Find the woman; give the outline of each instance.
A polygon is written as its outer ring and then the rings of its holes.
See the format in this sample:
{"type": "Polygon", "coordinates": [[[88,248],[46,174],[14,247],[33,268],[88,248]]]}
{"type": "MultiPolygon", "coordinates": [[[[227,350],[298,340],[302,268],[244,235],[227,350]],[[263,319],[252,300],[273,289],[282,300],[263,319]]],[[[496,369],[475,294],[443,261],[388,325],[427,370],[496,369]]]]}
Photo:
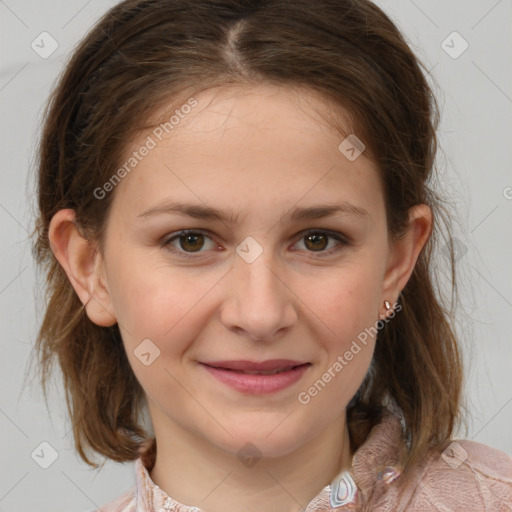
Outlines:
{"type": "Polygon", "coordinates": [[[49,104],[40,153],[38,237],[34,246],[39,264],[48,263],[48,305],[37,343],[45,381],[51,359],[57,357],[63,372],[77,451],[92,467],[86,448],[119,462],[136,460],[137,485],[100,510],[116,511],[335,510],[505,510],[512,505],[512,460],[504,453],[479,443],[452,439],[461,418],[462,365],[454,329],[432,282],[432,257],[445,211],[430,183],[436,149],[437,106],[418,61],[391,20],[374,4],[365,0],[169,1],[127,0],[110,10],[77,48],[49,104]],[[146,405],[154,432],[148,433],[142,424],[146,405]]]}

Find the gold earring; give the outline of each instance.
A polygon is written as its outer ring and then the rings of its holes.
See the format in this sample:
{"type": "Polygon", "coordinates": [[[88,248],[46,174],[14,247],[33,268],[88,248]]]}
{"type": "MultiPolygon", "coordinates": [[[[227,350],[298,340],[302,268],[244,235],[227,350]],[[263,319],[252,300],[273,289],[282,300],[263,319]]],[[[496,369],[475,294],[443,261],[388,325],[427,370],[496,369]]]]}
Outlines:
{"type": "Polygon", "coordinates": [[[386,318],[388,313],[391,308],[391,304],[390,301],[386,300],[384,302],[385,309],[386,307],[386,312],[381,314],[379,314],[379,318],[383,320],[384,319],[386,318]]]}

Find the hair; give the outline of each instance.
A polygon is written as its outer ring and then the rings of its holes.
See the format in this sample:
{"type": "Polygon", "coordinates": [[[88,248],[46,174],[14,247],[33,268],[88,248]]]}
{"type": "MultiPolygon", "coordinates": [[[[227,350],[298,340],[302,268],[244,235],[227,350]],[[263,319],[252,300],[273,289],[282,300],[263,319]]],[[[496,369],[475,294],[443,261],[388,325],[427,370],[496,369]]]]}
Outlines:
{"type": "Polygon", "coordinates": [[[82,232],[102,250],[109,209],[115,190],[101,200],[93,193],[114,175],[131,140],[161,107],[181,105],[186,98],[213,87],[272,85],[301,88],[317,94],[350,114],[352,132],[366,145],[366,155],[376,162],[384,188],[388,234],[398,240],[407,230],[409,209],[416,204],[429,204],[433,214],[433,230],[419,255],[412,274],[400,296],[401,310],[379,333],[370,370],[346,409],[352,450],[357,450],[391,404],[402,417],[404,449],[398,459],[405,473],[432,448],[440,450],[459,427],[464,406],[462,398],[462,361],[455,332],[453,312],[443,300],[434,258],[444,227],[447,237],[451,305],[457,294],[456,263],[449,211],[433,186],[440,109],[427,79],[428,70],[416,57],[393,22],[381,9],[368,0],[126,0],[113,7],[101,18],[74,51],[50,97],[44,113],[44,127],[38,149],[38,215],[33,233],[33,256],[46,275],[44,316],[35,345],[44,393],[55,358],[62,372],[76,449],[86,464],[98,467],[85,453],[90,449],[117,463],[137,459],[148,441],[156,442],[140,422],[145,397],[126,357],[118,325],[103,328],[91,322],[64,271],[49,247],[48,228],[53,215],[61,209],[72,208],[82,232]]]}

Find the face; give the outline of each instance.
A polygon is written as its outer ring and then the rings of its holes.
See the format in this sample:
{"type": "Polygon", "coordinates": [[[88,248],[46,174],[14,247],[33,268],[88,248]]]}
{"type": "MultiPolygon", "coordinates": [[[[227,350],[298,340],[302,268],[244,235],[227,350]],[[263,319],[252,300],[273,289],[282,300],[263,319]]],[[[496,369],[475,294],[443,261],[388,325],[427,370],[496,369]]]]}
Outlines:
{"type": "Polygon", "coordinates": [[[109,214],[101,270],[130,364],[147,397],[156,433],[170,425],[234,454],[249,440],[270,457],[288,453],[319,434],[345,412],[345,407],[362,382],[371,361],[375,339],[369,336],[361,343],[361,333],[375,325],[382,310],[384,281],[389,248],[383,193],[376,166],[363,154],[353,161],[338,149],[345,137],[329,127],[320,114],[327,106],[317,97],[269,85],[251,89],[211,90],[195,97],[197,104],[170,133],[158,139],[153,132],[144,133],[127,152],[127,158],[151,136],[157,144],[115,188],[112,208],[109,214]],[[288,360],[267,368],[297,367],[275,375],[247,374],[256,362],[288,360]],[[223,219],[205,215],[205,208],[221,213],[223,219]],[[315,209],[340,206],[328,215],[315,209]],[[183,204],[193,215],[172,208],[183,204]]]}

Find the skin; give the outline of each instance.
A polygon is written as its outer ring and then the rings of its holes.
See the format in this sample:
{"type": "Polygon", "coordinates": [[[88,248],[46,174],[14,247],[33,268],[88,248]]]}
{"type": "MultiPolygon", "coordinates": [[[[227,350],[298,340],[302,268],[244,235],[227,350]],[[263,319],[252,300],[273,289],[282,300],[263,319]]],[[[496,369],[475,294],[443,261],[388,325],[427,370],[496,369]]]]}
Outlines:
{"type": "MultiPolygon", "coordinates": [[[[348,350],[357,335],[374,324],[384,312],[384,299],[394,303],[411,275],[419,253],[431,233],[432,220],[429,206],[419,205],[410,210],[410,228],[405,237],[395,243],[388,236],[383,192],[375,164],[364,155],[351,162],[337,149],[344,137],[328,125],[319,113],[327,113],[327,104],[313,93],[263,85],[251,88],[212,89],[195,97],[200,104],[116,186],[102,254],[77,231],[73,210],[61,210],[52,218],[49,233],[52,249],[85,306],[89,319],[100,326],[119,325],[129,361],[146,394],[159,450],[151,479],[176,500],[209,512],[277,510],[292,512],[306,506],[341,470],[350,468],[351,458],[345,408],[369,369],[376,339],[369,337],[366,346],[306,405],[297,400],[298,393],[306,391],[348,350]],[[237,359],[260,360],[286,358],[312,363],[299,382],[269,396],[240,393],[213,378],[197,361],[237,359]],[[232,211],[237,218],[235,224],[168,214],[139,218],[140,213],[170,199],[232,211]],[[294,208],[345,201],[368,211],[367,218],[345,212],[324,218],[292,222],[285,216],[294,208]],[[205,238],[187,245],[187,239],[174,239],[172,247],[197,259],[188,259],[173,253],[161,242],[183,229],[206,230],[205,238]],[[150,366],[143,365],[133,352],[148,337],[161,352],[150,366]],[[250,235],[264,252],[249,264],[235,250],[250,235]],[[348,246],[327,235],[314,245],[303,232],[310,229],[333,231],[352,240],[348,246]],[[258,448],[261,458],[249,468],[236,455],[248,441],[258,448]]],[[[127,150],[127,154],[146,140],[147,132],[127,150]]]]}

